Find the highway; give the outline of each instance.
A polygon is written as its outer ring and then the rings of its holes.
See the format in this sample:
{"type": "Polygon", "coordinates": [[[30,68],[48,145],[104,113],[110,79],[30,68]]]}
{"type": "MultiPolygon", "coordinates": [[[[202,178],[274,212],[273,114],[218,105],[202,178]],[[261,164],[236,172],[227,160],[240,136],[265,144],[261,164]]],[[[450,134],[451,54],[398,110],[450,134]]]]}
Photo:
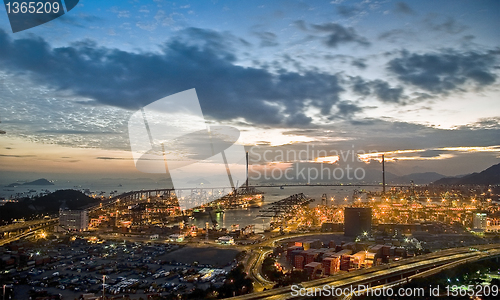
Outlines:
{"type": "Polygon", "coordinates": [[[269,289],[273,287],[276,283],[265,279],[262,275],[262,264],[264,260],[273,250],[264,251],[263,248],[268,247],[273,248],[276,246],[276,242],[299,237],[316,236],[320,235],[341,234],[340,232],[311,232],[309,233],[302,233],[292,234],[274,237],[268,239],[258,244],[244,247],[245,251],[251,251],[248,260],[244,260],[243,263],[245,266],[245,272],[255,281],[254,287],[254,291],[260,291],[264,289],[264,288],[269,289]]]}
{"type": "Polygon", "coordinates": [[[2,226],[0,226],[0,234],[2,234],[8,232],[12,232],[20,230],[26,228],[32,228],[37,227],[42,224],[55,222],[59,219],[57,218],[52,218],[50,219],[41,219],[35,220],[16,223],[11,224],[2,226]]]}
{"type": "Polygon", "coordinates": [[[10,243],[20,239],[25,238],[31,235],[32,235],[38,231],[54,225],[58,223],[58,219],[51,219],[50,222],[45,222],[42,224],[37,225],[39,226],[32,226],[29,230],[11,237],[3,238],[5,239],[0,239],[0,246],[2,246],[10,243]]]}
{"type": "MultiPolygon", "coordinates": [[[[344,288],[352,286],[364,285],[373,283],[379,285],[381,281],[395,277],[403,277],[405,274],[414,273],[407,277],[428,276],[439,271],[456,265],[481,259],[500,255],[500,244],[494,244],[490,245],[486,245],[474,246],[480,251],[471,251],[469,247],[457,248],[444,250],[408,259],[389,265],[383,265],[371,268],[336,275],[311,281],[301,283],[304,288],[321,289],[326,285],[337,288],[344,288]],[[416,271],[429,269],[430,270],[419,273],[416,271]],[[434,270],[434,272],[429,271],[434,270]]],[[[291,286],[284,287],[235,297],[229,299],[297,299],[302,297],[295,297],[291,295],[291,286]]],[[[389,285],[393,283],[388,282],[389,285]]]]}

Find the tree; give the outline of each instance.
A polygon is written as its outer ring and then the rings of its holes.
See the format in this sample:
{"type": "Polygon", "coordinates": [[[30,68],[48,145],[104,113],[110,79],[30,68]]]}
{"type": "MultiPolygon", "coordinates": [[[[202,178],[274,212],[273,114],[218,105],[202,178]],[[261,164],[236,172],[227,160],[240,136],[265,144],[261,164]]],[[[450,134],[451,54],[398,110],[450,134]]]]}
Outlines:
{"type": "Polygon", "coordinates": [[[230,271],[226,277],[226,281],[225,281],[223,286],[219,288],[218,293],[219,291],[219,298],[223,298],[235,296],[249,293],[253,292],[253,280],[249,278],[245,272],[244,273],[244,268],[243,264],[239,264],[238,266],[230,271]]]}
{"type": "Polygon", "coordinates": [[[269,280],[274,281],[278,281],[283,277],[283,273],[282,273],[276,270],[275,264],[276,260],[270,257],[268,257],[263,261],[262,268],[262,272],[269,280]]]}

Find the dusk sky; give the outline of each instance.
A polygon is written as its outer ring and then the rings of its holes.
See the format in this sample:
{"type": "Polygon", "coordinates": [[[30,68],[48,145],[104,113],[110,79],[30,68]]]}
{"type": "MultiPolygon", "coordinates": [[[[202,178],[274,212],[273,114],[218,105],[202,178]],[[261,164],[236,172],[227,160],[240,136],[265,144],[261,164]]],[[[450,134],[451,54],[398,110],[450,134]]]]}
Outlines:
{"type": "MultiPolygon", "coordinates": [[[[500,1],[291,1],[98,1],[80,0],[78,6],[60,18],[46,24],[13,34],[3,5],[0,10],[0,129],[7,133],[0,135],[0,180],[5,183],[42,177],[50,179],[67,173],[87,178],[150,176],[135,170],[128,139],[127,122],[130,116],[141,107],[166,96],[195,88],[205,117],[212,124],[231,125],[242,131],[239,142],[247,147],[258,145],[255,152],[286,150],[300,151],[308,146],[328,151],[353,149],[377,153],[363,157],[367,165],[378,164],[379,153],[387,152],[388,170],[398,175],[431,171],[450,176],[480,171],[500,161],[500,1]]],[[[291,162],[276,158],[272,163],[288,167],[291,162]]],[[[302,162],[329,161],[312,155],[302,162]]]]}

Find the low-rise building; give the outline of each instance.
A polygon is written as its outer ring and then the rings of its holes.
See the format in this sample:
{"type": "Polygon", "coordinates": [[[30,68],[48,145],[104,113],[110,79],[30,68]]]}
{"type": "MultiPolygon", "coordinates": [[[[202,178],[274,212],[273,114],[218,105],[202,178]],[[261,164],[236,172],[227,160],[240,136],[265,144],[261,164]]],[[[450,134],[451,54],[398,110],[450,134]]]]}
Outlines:
{"type": "Polygon", "coordinates": [[[89,225],[88,211],[84,209],[83,210],[79,210],[61,209],[59,212],[59,225],[64,228],[68,230],[75,231],[84,231],[88,229],[89,225]]]}

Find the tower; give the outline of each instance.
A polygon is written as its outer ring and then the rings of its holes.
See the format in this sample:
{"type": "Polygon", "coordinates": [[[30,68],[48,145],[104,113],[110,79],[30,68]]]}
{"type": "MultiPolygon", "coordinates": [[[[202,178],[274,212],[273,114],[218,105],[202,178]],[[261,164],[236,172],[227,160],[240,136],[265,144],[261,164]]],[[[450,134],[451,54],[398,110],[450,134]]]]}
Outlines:
{"type": "Polygon", "coordinates": [[[385,195],[385,190],[386,186],[385,179],[385,156],[386,155],[382,154],[382,175],[383,179],[382,177],[383,182],[382,180],[383,188],[383,195],[385,195]]]}
{"type": "Polygon", "coordinates": [[[247,150],[246,155],[246,191],[248,194],[249,188],[249,176],[248,178],[249,172],[249,154],[247,150]]]}

